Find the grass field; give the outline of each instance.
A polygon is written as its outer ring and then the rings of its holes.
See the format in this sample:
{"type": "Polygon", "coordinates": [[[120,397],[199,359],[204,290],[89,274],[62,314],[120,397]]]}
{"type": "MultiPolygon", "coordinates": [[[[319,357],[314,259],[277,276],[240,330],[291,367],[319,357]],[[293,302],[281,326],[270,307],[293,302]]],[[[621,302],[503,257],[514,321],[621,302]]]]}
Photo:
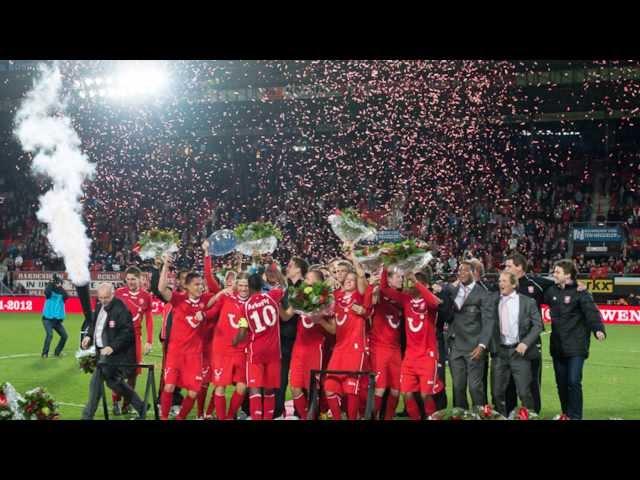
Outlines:
{"type": "MultiPolygon", "coordinates": [[[[39,314],[0,314],[0,382],[9,381],[21,393],[37,386],[45,386],[61,405],[60,409],[61,419],[79,419],[82,408],[87,399],[89,376],[78,369],[74,354],[79,346],[80,315],[72,315],[64,322],[69,338],[65,351],[66,357],[41,359],[40,354],[44,337],[44,331],[39,314]]],[[[592,341],[591,354],[585,365],[583,382],[584,398],[584,414],[586,419],[607,419],[611,418],[640,419],[640,326],[607,326],[608,338],[604,343],[592,341]]],[[[542,417],[550,418],[560,412],[552,366],[548,352],[548,338],[543,337],[544,347],[543,383],[542,387],[543,403],[542,417]]],[[[145,359],[157,365],[156,378],[161,364],[160,347],[156,336],[153,352],[145,359]]],[[[144,391],[144,381],[141,376],[137,390],[141,395],[144,391]]],[[[56,333],[49,351],[52,356],[58,337],[56,333]]],[[[100,408],[95,419],[102,419],[100,408]]],[[[156,318],[156,333],[159,326],[160,319],[156,318]]],[[[448,374],[448,394],[451,382],[448,374]]]]}

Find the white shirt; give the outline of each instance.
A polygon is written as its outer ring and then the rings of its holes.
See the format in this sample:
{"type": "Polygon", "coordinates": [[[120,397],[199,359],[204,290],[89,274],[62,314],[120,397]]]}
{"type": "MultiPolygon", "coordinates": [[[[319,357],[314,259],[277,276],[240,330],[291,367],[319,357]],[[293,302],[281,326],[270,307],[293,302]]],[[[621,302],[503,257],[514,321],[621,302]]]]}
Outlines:
{"type": "Polygon", "coordinates": [[[459,309],[461,309],[464,302],[473,288],[475,287],[475,281],[471,281],[473,282],[465,287],[463,284],[460,284],[455,301],[455,302],[459,309]]]}
{"type": "Polygon", "coordinates": [[[499,321],[501,336],[501,344],[511,345],[519,343],[519,297],[516,291],[514,291],[508,296],[501,295],[499,306],[499,321]],[[503,313],[506,313],[507,319],[503,318],[503,313]]]}
{"type": "Polygon", "coordinates": [[[107,313],[104,307],[102,307],[97,317],[96,325],[95,329],[94,338],[94,342],[96,347],[100,348],[104,347],[102,339],[103,331],[106,323],[107,317],[107,313]]]}

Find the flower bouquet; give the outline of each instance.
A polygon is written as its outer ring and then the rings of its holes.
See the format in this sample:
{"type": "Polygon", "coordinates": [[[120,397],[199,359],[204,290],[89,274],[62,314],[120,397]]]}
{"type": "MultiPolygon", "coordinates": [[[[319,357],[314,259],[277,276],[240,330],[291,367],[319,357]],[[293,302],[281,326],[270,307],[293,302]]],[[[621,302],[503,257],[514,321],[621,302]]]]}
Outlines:
{"type": "Polygon", "coordinates": [[[0,420],[23,420],[24,418],[20,408],[20,401],[24,400],[10,383],[5,383],[0,386],[0,420]]]}
{"type": "Polygon", "coordinates": [[[472,411],[467,410],[460,408],[456,407],[449,410],[447,409],[434,412],[429,418],[431,420],[478,420],[479,416],[472,411]]]}
{"type": "Polygon", "coordinates": [[[25,393],[24,398],[20,402],[20,406],[26,420],[55,420],[59,419],[59,413],[57,413],[58,406],[53,398],[44,387],[38,387],[25,393]]]}
{"type": "Polygon", "coordinates": [[[96,364],[97,360],[95,346],[92,345],[91,347],[85,350],[80,349],[76,352],[75,356],[78,361],[79,368],[85,373],[93,373],[96,368],[96,364]]]}
{"type": "Polygon", "coordinates": [[[152,229],[143,233],[140,238],[134,250],[139,255],[142,260],[161,257],[165,254],[173,254],[177,252],[180,242],[180,238],[178,234],[171,230],[152,229]]]}
{"type": "Polygon", "coordinates": [[[333,298],[329,284],[321,281],[322,282],[315,282],[311,285],[304,282],[297,286],[291,286],[288,290],[289,302],[295,313],[302,315],[316,322],[325,315],[330,315],[333,311],[333,298]]]}
{"type": "Polygon", "coordinates": [[[538,420],[541,418],[534,411],[530,411],[525,407],[520,407],[513,410],[510,414],[508,418],[510,420],[538,420]]]}
{"type": "Polygon", "coordinates": [[[377,233],[376,225],[371,221],[361,216],[357,210],[349,208],[342,210],[336,210],[335,213],[329,216],[328,220],[334,233],[345,243],[357,243],[363,240],[374,240],[377,233]]]}
{"type": "Polygon", "coordinates": [[[382,249],[385,244],[379,245],[365,246],[362,248],[354,251],[354,255],[356,259],[362,266],[366,272],[372,274],[378,271],[383,264],[383,260],[381,257],[382,249]]]}
{"type": "Polygon", "coordinates": [[[247,224],[240,224],[234,230],[237,243],[235,249],[244,255],[249,256],[272,254],[277,247],[278,241],[283,239],[282,233],[275,225],[270,222],[254,222],[247,224]]]}
{"type": "Polygon", "coordinates": [[[483,406],[474,406],[472,410],[478,416],[480,420],[506,420],[506,417],[505,417],[494,409],[492,405],[487,404],[483,406]]]}
{"type": "Polygon", "coordinates": [[[415,240],[409,239],[403,241],[390,244],[383,244],[380,256],[384,265],[388,268],[394,268],[394,270],[402,274],[418,272],[428,265],[433,257],[431,253],[418,246],[415,240]]]}

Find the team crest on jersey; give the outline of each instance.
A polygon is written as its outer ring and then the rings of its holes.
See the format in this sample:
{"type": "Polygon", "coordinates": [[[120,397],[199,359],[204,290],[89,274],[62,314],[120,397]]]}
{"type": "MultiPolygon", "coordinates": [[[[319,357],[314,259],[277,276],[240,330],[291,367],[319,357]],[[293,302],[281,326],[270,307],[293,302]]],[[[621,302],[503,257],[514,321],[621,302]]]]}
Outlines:
{"type": "Polygon", "coordinates": [[[565,304],[569,304],[571,301],[571,297],[569,296],[565,296],[564,298],[564,302],[565,304]]]}
{"type": "Polygon", "coordinates": [[[111,328],[115,328],[115,321],[111,320],[110,322],[109,320],[109,327],[111,328]]]}
{"type": "Polygon", "coordinates": [[[410,317],[407,317],[409,329],[414,333],[415,333],[419,332],[422,328],[424,324],[425,323],[421,320],[418,324],[418,326],[414,325],[414,319],[410,317]]]}
{"type": "Polygon", "coordinates": [[[144,304],[144,300],[142,299],[143,298],[139,299],[139,304],[142,305],[144,304]]]}
{"type": "Polygon", "coordinates": [[[395,329],[398,329],[400,324],[400,321],[396,322],[394,322],[394,315],[385,315],[390,326],[395,329]]]}
{"type": "Polygon", "coordinates": [[[214,369],[214,377],[219,380],[222,374],[222,369],[214,369]]]}
{"type": "Polygon", "coordinates": [[[531,294],[535,293],[534,292],[534,287],[530,285],[529,287],[528,285],[528,292],[531,294]]]}

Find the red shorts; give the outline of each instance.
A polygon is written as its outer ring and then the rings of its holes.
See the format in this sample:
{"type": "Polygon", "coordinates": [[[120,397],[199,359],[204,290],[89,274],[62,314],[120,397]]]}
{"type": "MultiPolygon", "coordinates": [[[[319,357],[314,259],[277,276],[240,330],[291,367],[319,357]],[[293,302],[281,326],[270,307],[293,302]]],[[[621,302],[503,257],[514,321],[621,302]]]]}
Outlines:
{"type": "Polygon", "coordinates": [[[390,388],[394,390],[400,390],[400,386],[401,366],[402,362],[401,351],[388,348],[378,347],[372,347],[371,352],[371,369],[376,375],[376,388],[390,388]]]}
{"type": "Polygon", "coordinates": [[[247,362],[247,378],[249,388],[258,388],[279,389],[281,384],[281,360],[280,359],[267,363],[253,363],[247,362]]]}
{"type": "Polygon", "coordinates": [[[290,367],[290,378],[289,382],[292,388],[309,389],[311,378],[311,370],[319,370],[323,368],[324,354],[323,344],[314,347],[300,348],[294,348],[292,355],[290,367]]]}
{"type": "Polygon", "coordinates": [[[416,359],[406,359],[402,361],[400,381],[402,393],[419,392],[424,395],[433,395],[443,390],[443,385],[442,381],[438,376],[438,358],[432,352],[431,355],[416,359]]]}
{"type": "Polygon", "coordinates": [[[220,386],[225,387],[229,385],[234,385],[238,383],[247,384],[246,361],[246,356],[244,352],[228,353],[214,353],[213,358],[213,382],[215,386],[220,386]]]}
{"type": "Polygon", "coordinates": [[[200,390],[202,383],[202,354],[197,354],[183,355],[171,355],[167,356],[164,372],[164,385],[175,385],[188,390],[196,392],[200,390]]]}
{"type": "MultiPolygon", "coordinates": [[[[364,371],[369,370],[369,354],[365,352],[343,351],[334,350],[327,368],[329,370],[360,371],[364,371]]],[[[324,390],[340,394],[358,394],[361,389],[368,387],[368,377],[363,375],[358,376],[338,375],[327,375],[324,382],[324,390]]]]}

